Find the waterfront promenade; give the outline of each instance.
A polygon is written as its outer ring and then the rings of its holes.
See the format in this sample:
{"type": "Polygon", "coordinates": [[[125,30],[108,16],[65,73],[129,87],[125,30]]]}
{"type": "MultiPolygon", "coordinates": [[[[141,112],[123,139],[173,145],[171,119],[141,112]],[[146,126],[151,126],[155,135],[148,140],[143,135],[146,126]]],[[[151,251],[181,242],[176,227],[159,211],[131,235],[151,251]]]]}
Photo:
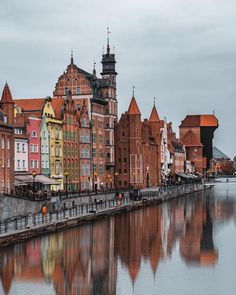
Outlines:
{"type": "Polygon", "coordinates": [[[23,216],[17,216],[13,218],[8,218],[0,221],[0,246],[5,246],[31,238],[40,235],[60,230],[71,227],[74,227],[87,222],[91,222],[100,218],[133,210],[146,206],[165,201],[202,190],[207,187],[200,183],[176,186],[154,191],[142,191],[138,197],[131,193],[129,195],[122,198],[114,198],[107,200],[101,200],[87,204],[74,205],[70,207],[66,207],[59,210],[53,210],[44,214],[42,212],[30,214],[23,216]]]}

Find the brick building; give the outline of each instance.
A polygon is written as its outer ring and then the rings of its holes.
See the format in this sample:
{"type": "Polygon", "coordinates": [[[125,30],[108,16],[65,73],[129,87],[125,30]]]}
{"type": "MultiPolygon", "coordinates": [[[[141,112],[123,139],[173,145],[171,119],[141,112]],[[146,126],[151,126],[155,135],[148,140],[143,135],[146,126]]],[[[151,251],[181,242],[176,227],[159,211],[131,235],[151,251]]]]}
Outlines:
{"type": "Polygon", "coordinates": [[[181,142],[185,145],[186,151],[186,160],[193,162],[196,172],[204,174],[210,165],[210,161],[212,157],[212,141],[214,136],[214,132],[218,126],[218,122],[217,118],[213,115],[187,115],[179,127],[180,134],[180,138],[181,142]]]}
{"type": "Polygon", "coordinates": [[[102,57],[102,67],[101,78],[98,78],[96,73],[95,64],[92,74],[85,71],[74,64],[73,54],[71,57],[71,61],[66,70],[58,79],[53,94],[54,97],[65,98],[68,91],[71,91],[73,100],[74,100],[78,114],[79,114],[83,105],[87,107],[88,112],[91,125],[92,147],[92,167],[91,171],[92,187],[96,185],[98,189],[107,186],[107,187],[114,186],[114,180],[111,176],[114,172],[115,163],[114,140],[114,125],[117,120],[117,109],[116,86],[116,77],[117,73],[115,67],[116,62],[114,53],[111,53],[108,36],[107,43],[107,51],[102,57]]]}
{"type": "Polygon", "coordinates": [[[116,170],[115,179],[116,186],[120,188],[122,187],[126,188],[131,186],[139,188],[153,186],[158,186],[160,183],[160,121],[155,106],[154,106],[149,120],[141,121],[141,114],[134,96],[133,94],[128,111],[121,115],[119,122],[115,125],[115,140],[116,144],[115,148],[116,170]]]}
{"type": "Polygon", "coordinates": [[[14,104],[12,100],[12,97],[10,89],[7,83],[6,83],[3,90],[2,97],[0,103],[0,193],[10,193],[14,191],[14,130],[13,126],[14,122],[14,104]]]}

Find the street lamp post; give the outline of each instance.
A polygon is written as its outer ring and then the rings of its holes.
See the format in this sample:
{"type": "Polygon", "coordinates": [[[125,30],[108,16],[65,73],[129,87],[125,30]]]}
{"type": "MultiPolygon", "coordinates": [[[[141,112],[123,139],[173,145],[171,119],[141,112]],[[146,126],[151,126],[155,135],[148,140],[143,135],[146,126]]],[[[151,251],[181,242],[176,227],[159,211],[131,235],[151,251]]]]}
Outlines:
{"type": "Polygon", "coordinates": [[[115,189],[117,192],[118,186],[118,172],[115,172],[115,189]]]}
{"type": "Polygon", "coordinates": [[[68,195],[68,177],[69,173],[67,171],[64,173],[65,177],[65,181],[66,179],[65,183],[65,187],[66,195],[68,195]]]}
{"type": "Polygon", "coordinates": [[[37,176],[35,169],[33,172],[32,170],[33,182],[33,192],[35,195],[35,182],[36,174],[37,176]]]}
{"type": "Polygon", "coordinates": [[[133,174],[133,185],[135,189],[135,175],[136,175],[134,171],[133,174]]]}
{"type": "Polygon", "coordinates": [[[93,179],[94,185],[94,190],[97,195],[97,173],[95,170],[94,175],[94,181],[93,179]]]}

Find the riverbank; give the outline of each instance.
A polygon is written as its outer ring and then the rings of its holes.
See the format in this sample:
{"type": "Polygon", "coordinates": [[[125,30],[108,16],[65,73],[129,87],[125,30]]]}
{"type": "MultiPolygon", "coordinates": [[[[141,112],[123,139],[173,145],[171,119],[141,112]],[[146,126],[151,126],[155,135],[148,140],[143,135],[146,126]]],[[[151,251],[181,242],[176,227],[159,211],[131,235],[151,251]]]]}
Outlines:
{"type": "Polygon", "coordinates": [[[42,235],[47,234],[88,223],[117,214],[121,214],[132,210],[136,210],[146,206],[150,206],[186,195],[211,188],[211,186],[205,186],[199,183],[174,187],[163,190],[151,192],[143,192],[140,197],[140,200],[136,201],[131,200],[129,195],[120,200],[110,200],[98,203],[93,203],[89,205],[83,205],[75,206],[54,212],[50,212],[43,216],[40,213],[29,216],[23,220],[13,220],[12,222],[0,224],[0,247],[3,247],[42,235]]]}

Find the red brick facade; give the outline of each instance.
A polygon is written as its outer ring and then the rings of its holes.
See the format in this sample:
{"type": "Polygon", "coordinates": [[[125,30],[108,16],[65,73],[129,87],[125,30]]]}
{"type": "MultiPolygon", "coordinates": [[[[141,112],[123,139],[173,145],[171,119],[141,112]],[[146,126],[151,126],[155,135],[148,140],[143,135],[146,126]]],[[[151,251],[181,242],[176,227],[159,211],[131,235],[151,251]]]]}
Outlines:
{"type": "Polygon", "coordinates": [[[141,121],[141,114],[135,98],[133,96],[128,111],[124,114],[122,114],[120,119],[115,128],[115,140],[116,144],[115,148],[116,168],[116,186],[120,188],[134,187],[137,188],[160,186],[160,121],[154,105],[152,113],[155,113],[155,116],[151,115],[149,120],[141,121]]]}
{"type": "Polygon", "coordinates": [[[14,131],[13,127],[14,119],[14,105],[9,87],[7,82],[3,90],[2,97],[0,103],[0,194],[4,193],[11,194],[14,190],[14,131]]]}

